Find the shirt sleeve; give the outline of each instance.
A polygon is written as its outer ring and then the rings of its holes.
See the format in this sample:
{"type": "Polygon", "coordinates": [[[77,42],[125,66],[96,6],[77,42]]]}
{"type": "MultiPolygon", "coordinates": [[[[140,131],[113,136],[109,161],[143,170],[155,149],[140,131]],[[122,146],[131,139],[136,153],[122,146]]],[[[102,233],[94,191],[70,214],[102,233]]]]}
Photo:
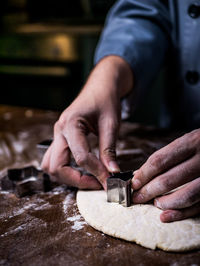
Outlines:
{"type": "MultiPolygon", "coordinates": [[[[122,57],[127,62],[128,62],[132,69],[134,74],[134,92],[140,96],[144,93],[145,89],[150,85],[163,64],[166,53],[170,42],[171,26],[169,14],[167,6],[163,3],[167,1],[155,0],[118,0],[110,11],[105,22],[105,26],[96,49],[94,60],[96,65],[103,57],[110,55],[116,55],[122,57]]],[[[132,101],[130,94],[129,101],[132,101]]]]}

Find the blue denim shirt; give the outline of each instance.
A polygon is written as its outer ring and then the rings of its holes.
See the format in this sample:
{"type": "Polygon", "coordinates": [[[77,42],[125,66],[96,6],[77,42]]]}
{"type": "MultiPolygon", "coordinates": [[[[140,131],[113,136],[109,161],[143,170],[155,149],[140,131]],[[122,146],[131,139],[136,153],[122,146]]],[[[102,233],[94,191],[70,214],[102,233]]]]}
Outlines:
{"type": "Polygon", "coordinates": [[[200,0],[118,0],[109,13],[106,20],[105,26],[96,50],[95,57],[95,63],[107,55],[117,55],[125,59],[130,65],[134,74],[135,84],[133,92],[127,98],[123,107],[124,117],[130,116],[133,112],[137,101],[142,97],[144,97],[146,92],[158,74],[159,70],[165,65],[168,69],[170,83],[166,82],[166,101],[171,119],[171,123],[175,123],[178,127],[193,128],[200,127],[200,0]]]}

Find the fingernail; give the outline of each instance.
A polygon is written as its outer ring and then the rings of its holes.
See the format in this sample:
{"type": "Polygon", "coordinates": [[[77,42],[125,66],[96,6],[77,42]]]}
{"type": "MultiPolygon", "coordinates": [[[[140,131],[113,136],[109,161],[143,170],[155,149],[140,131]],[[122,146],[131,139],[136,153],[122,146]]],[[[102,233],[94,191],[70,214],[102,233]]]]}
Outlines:
{"type": "Polygon", "coordinates": [[[162,206],[158,199],[155,199],[154,201],[154,205],[159,208],[162,209],[162,206]]]}
{"type": "Polygon", "coordinates": [[[115,161],[110,161],[108,165],[109,165],[109,172],[120,172],[120,168],[119,167],[115,161]]]}
{"type": "Polygon", "coordinates": [[[168,223],[173,221],[174,217],[173,213],[171,213],[170,209],[169,211],[165,211],[161,213],[160,218],[161,221],[165,223],[168,223]]]}
{"type": "Polygon", "coordinates": [[[166,213],[167,212],[163,212],[160,214],[160,218],[161,222],[166,223],[171,222],[171,218],[170,214],[166,213]]]}
{"type": "Polygon", "coordinates": [[[142,186],[140,185],[142,185],[140,180],[136,178],[133,178],[132,182],[133,188],[137,190],[138,189],[142,186]]]}
{"type": "Polygon", "coordinates": [[[182,218],[181,212],[176,210],[168,210],[163,212],[162,212],[160,216],[161,221],[164,222],[171,222],[179,220],[183,219],[182,218]]]}

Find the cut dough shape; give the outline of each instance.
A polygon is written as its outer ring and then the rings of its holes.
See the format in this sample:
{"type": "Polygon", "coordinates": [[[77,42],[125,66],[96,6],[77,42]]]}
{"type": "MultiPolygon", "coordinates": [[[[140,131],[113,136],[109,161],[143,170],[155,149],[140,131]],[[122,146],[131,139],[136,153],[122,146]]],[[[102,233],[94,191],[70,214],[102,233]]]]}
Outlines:
{"type": "Polygon", "coordinates": [[[80,212],[89,225],[102,232],[109,235],[129,241],[134,242],[148,248],[153,249],[159,248],[168,251],[184,251],[199,248],[200,246],[200,218],[188,219],[171,223],[162,223],[160,220],[160,214],[162,211],[152,205],[147,204],[135,205],[127,208],[117,203],[108,203],[106,193],[105,191],[78,191],[77,196],[77,204],[80,212]]]}

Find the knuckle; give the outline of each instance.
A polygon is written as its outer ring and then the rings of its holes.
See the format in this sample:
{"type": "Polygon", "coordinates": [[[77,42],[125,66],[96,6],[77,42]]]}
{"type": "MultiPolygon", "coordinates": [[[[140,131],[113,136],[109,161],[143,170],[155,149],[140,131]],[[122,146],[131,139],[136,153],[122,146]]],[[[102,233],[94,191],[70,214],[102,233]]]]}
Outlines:
{"type": "Polygon", "coordinates": [[[84,132],[87,132],[89,127],[88,128],[88,124],[85,118],[83,118],[83,116],[77,113],[65,113],[61,115],[58,121],[58,126],[61,131],[65,131],[66,129],[70,127],[76,129],[76,130],[80,130],[84,132]]]}
{"type": "Polygon", "coordinates": [[[67,122],[67,117],[63,115],[61,115],[58,121],[55,125],[56,126],[62,131],[66,126],[67,122]]]}
{"type": "Polygon", "coordinates": [[[160,182],[162,185],[164,192],[167,192],[173,189],[174,187],[173,183],[173,179],[169,177],[164,178],[161,182],[160,180],[160,182]]]}
{"type": "Polygon", "coordinates": [[[73,124],[74,128],[75,128],[81,132],[86,135],[88,135],[89,132],[94,130],[92,130],[92,127],[90,127],[85,119],[81,117],[77,117],[76,120],[75,118],[73,124]]]}
{"type": "Polygon", "coordinates": [[[190,150],[192,147],[196,149],[194,150],[199,150],[200,148],[200,129],[196,129],[190,132],[185,134],[184,136],[185,138],[184,137],[184,142],[185,144],[185,140],[186,138],[189,146],[188,147],[190,150]]]}
{"type": "Polygon", "coordinates": [[[54,134],[56,134],[60,129],[60,125],[58,120],[54,125],[54,134]]]}
{"type": "Polygon", "coordinates": [[[200,147],[200,130],[199,129],[195,129],[197,130],[192,131],[192,140],[195,145],[195,146],[199,151],[200,147]]]}
{"type": "Polygon", "coordinates": [[[115,147],[107,147],[109,148],[105,148],[103,151],[104,156],[109,157],[116,158],[116,152],[115,147]]]}
{"type": "Polygon", "coordinates": [[[44,172],[45,173],[49,175],[50,179],[52,182],[56,182],[57,181],[56,174],[57,176],[57,171],[55,171],[55,170],[50,168],[49,166],[45,165],[43,166],[42,167],[42,168],[44,172]]]}
{"type": "Polygon", "coordinates": [[[190,133],[187,134],[191,134],[195,136],[195,137],[199,137],[200,135],[200,129],[196,129],[194,130],[190,133]]]}
{"type": "Polygon", "coordinates": [[[48,170],[48,173],[52,176],[57,176],[58,174],[58,169],[54,167],[50,167],[48,170]]]}
{"type": "Polygon", "coordinates": [[[82,167],[86,165],[88,161],[87,156],[82,154],[77,154],[79,155],[75,155],[75,160],[77,164],[77,165],[82,167]]]}
{"type": "Polygon", "coordinates": [[[189,206],[190,206],[197,202],[198,200],[199,202],[200,195],[199,197],[199,193],[189,192],[188,193],[187,198],[187,202],[189,206]]]}
{"type": "Polygon", "coordinates": [[[154,168],[159,169],[157,170],[162,170],[162,169],[164,165],[164,159],[162,155],[163,154],[161,154],[157,152],[154,153],[154,154],[150,156],[148,160],[150,165],[154,168]]]}

